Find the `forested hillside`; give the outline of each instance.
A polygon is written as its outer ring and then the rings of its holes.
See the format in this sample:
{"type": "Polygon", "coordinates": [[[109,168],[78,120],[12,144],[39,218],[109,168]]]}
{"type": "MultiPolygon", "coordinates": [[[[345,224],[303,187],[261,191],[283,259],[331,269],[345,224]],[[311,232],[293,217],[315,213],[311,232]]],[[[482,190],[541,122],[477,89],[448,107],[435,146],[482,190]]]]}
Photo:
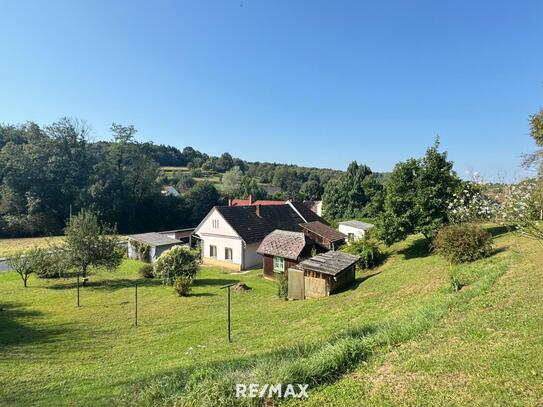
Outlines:
{"type": "MultiPolygon", "coordinates": [[[[217,158],[187,147],[181,150],[175,147],[135,141],[135,127],[112,124],[110,141],[91,141],[88,127],[81,121],[64,118],[48,126],[40,126],[35,123],[16,125],[0,124],[0,236],[10,237],[61,234],[70,215],[85,208],[98,213],[102,221],[114,225],[123,233],[195,226],[205,215],[213,205],[226,203],[228,198],[244,198],[251,193],[257,198],[311,200],[321,199],[327,186],[341,178],[342,171],[273,163],[247,162],[226,153],[217,158]],[[162,195],[161,188],[173,185],[182,195],[174,197],[162,195]]],[[[365,166],[363,172],[375,191],[380,190],[378,180],[383,178],[365,166]]]]}

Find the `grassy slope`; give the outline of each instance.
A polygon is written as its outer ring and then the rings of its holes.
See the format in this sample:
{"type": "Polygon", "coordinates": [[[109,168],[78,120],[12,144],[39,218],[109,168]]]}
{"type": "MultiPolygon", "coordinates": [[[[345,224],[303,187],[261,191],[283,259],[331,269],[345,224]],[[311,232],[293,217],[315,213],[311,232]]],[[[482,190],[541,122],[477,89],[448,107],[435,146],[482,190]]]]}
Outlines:
{"type": "Polygon", "coordinates": [[[49,281],[32,279],[26,291],[15,273],[0,274],[0,330],[0,400],[9,405],[49,405],[53,404],[108,405],[114,397],[125,393],[135,383],[144,383],[153,377],[159,377],[179,369],[264,354],[283,346],[303,341],[320,342],[350,327],[366,324],[379,324],[408,314],[436,296],[440,288],[447,285],[446,264],[437,257],[418,257],[418,245],[403,250],[413,241],[395,247],[397,252],[376,272],[364,276],[364,281],[351,289],[326,299],[291,302],[281,301],[275,297],[276,285],[260,278],[257,271],[242,275],[229,275],[214,269],[203,269],[199,275],[193,297],[177,298],[170,290],[153,281],[144,282],[139,292],[140,306],[140,327],[132,327],[133,289],[124,287],[137,279],[137,262],[127,261],[117,273],[101,272],[91,276],[95,286],[85,288],[82,294],[82,309],[76,309],[74,284],[72,280],[49,281]],[[251,293],[233,295],[233,344],[225,343],[225,293],[219,289],[220,285],[240,279],[255,289],[251,293]]]}
{"type": "Polygon", "coordinates": [[[525,240],[514,240],[509,237],[499,241],[503,244],[510,245],[507,252],[499,255],[508,266],[508,270],[495,284],[492,289],[464,304],[459,304],[434,328],[401,345],[384,349],[374,358],[337,382],[314,391],[304,406],[340,405],[346,406],[375,405],[442,405],[446,406],[531,405],[543,405],[543,310],[543,297],[540,292],[543,287],[542,246],[536,242],[525,240]]]}

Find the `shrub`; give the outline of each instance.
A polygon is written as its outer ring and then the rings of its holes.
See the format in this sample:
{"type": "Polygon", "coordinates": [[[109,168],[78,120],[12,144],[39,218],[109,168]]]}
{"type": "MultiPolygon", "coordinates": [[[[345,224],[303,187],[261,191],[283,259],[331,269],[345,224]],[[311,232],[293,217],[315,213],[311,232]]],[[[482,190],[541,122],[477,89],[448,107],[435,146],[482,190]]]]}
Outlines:
{"type": "Polygon", "coordinates": [[[278,297],[283,299],[287,299],[288,295],[288,279],[286,274],[282,272],[279,276],[278,281],[278,286],[277,295],[278,297]]]}
{"type": "Polygon", "coordinates": [[[361,269],[370,269],[376,267],[384,261],[385,257],[384,253],[380,249],[376,241],[369,239],[360,239],[349,243],[349,244],[343,246],[340,250],[344,252],[356,255],[362,257],[358,264],[361,269]]]}
{"type": "Polygon", "coordinates": [[[173,285],[177,276],[183,276],[193,278],[197,271],[199,258],[197,253],[183,246],[175,246],[170,249],[161,254],[161,255],[154,264],[154,275],[162,279],[165,285],[173,285]]]}
{"type": "Polygon", "coordinates": [[[174,290],[179,294],[177,295],[185,297],[189,295],[192,289],[192,285],[193,281],[192,277],[186,276],[182,276],[183,275],[175,277],[174,284],[173,283],[174,290]]]}
{"type": "Polygon", "coordinates": [[[143,277],[148,279],[153,278],[154,278],[154,269],[152,265],[150,264],[146,264],[142,266],[141,266],[139,270],[139,274],[143,277]]]}
{"type": "Polygon", "coordinates": [[[67,255],[62,248],[58,247],[50,248],[50,252],[44,255],[42,259],[41,263],[39,267],[36,271],[36,275],[40,278],[58,278],[62,277],[69,268],[69,260],[67,255]]]}
{"type": "Polygon", "coordinates": [[[492,250],[492,236],[482,226],[471,224],[453,224],[442,228],[438,232],[433,243],[435,250],[450,262],[456,264],[473,261],[479,259],[489,256],[492,250]]]}

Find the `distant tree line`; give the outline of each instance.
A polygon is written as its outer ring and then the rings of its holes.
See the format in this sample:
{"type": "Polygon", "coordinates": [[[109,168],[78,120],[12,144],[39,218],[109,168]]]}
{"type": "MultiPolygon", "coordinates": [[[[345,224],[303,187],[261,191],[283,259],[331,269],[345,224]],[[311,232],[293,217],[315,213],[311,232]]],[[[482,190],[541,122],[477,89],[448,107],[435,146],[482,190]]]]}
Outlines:
{"type": "Polygon", "coordinates": [[[136,132],[133,126],[112,125],[112,140],[108,142],[91,142],[88,128],[83,122],[64,118],[49,126],[41,127],[34,123],[19,125],[0,125],[0,236],[26,236],[61,233],[71,215],[86,208],[97,214],[103,222],[114,225],[123,233],[179,227],[188,227],[197,224],[211,207],[220,201],[220,197],[213,185],[204,182],[194,185],[181,197],[162,196],[158,180],[160,163],[155,160],[196,159],[200,155],[189,149],[182,150],[180,157],[172,148],[136,142],[134,136],[136,132]]]}

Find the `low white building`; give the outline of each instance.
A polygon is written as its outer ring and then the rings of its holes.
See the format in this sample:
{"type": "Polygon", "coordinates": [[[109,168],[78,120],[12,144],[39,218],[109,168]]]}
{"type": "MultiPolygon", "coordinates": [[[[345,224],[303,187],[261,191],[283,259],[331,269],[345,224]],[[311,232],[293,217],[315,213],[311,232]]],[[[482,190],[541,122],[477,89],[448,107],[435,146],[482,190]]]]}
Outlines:
{"type": "Polygon", "coordinates": [[[179,245],[186,245],[186,243],[169,235],[152,232],[150,233],[137,234],[128,236],[128,258],[138,260],[149,262],[155,262],[162,253],[174,246],[179,245]]]}
{"type": "Polygon", "coordinates": [[[197,227],[193,233],[201,239],[202,260],[204,264],[224,267],[236,271],[245,270],[260,267],[262,263],[262,256],[256,252],[263,239],[269,234],[276,229],[295,231],[301,231],[300,224],[319,220],[324,222],[321,218],[310,210],[302,202],[287,202],[286,204],[276,205],[230,206],[222,206],[214,207],[197,227]]]}
{"type": "Polygon", "coordinates": [[[368,235],[369,231],[375,226],[371,224],[355,220],[346,221],[340,222],[338,226],[338,230],[348,236],[348,241],[352,241],[364,238],[368,235]]]}

